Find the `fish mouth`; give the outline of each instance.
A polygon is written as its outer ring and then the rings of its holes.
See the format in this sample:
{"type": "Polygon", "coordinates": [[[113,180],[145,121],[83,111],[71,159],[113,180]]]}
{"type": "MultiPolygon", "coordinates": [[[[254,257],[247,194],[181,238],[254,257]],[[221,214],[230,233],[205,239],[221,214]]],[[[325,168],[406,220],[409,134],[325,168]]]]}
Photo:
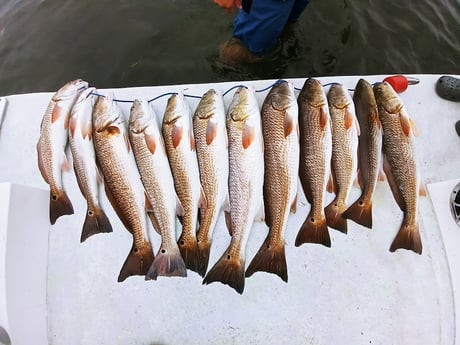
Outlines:
{"type": "Polygon", "coordinates": [[[85,81],[81,79],[79,79],[69,82],[60,89],[59,90],[52,98],[52,100],[56,102],[64,100],[71,98],[75,96],[75,92],[83,90],[87,88],[89,84],[85,81]]]}

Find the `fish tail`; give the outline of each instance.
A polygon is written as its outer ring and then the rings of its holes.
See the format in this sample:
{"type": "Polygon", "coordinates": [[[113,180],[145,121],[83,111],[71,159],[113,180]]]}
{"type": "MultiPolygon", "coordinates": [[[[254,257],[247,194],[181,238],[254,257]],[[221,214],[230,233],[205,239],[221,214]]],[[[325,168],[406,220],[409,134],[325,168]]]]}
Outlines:
{"type": "Polygon", "coordinates": [[[237,256],[232,255],[229,248],[226,251],[216,264],[212,267],[203,280],[203,284],[209,284],[213,282],[220,282],[228,285],[234,289],[240,294],[242,294],[244,290],[245,281],[244,270],[245,269],[244,260],[237,256]]]}
{"type": "Polygon", "coordinates": [[[55,224],[56,220],[61,216],[66,215],[72,215],[74,212],[73,206],[70,200],[64,190],[53,190],[53,188],[50,192],[50,221],[52,225],[55,224]]]}
{"type": "Polygon", "coordinates": [[[336,199],[335,199],[324,209],[327,224],[328,226],[341,232],[345,234],[347,234],[347,221],[343,216],[343,211],[342,213],[337,205],[336,199]]]}
{"type": "Polygon", "coordinates": [[[305,243],[316,243],[321,244],[327,247],[331,247],[331,242],[329,232],[326,221],[326,218],[322,215],[318,218],[313,217],[311,211],[310,213],[302,225],[296,237],[295,246],[299,246],[305,243]]]}
{"type": "Polygon", "coordinates": [[[197,271],[199,256],[199,252],[196,238],[192,237],[186,237],[181,235],[178,241],[179,250],[185,264],[186,268],[196,272],[197,271]]]}
{"type": "Polygon", "coordinates": [[[198,244],[198,261],[197,270],[196,272],[202,276],[200,277],[204,277],[206,273],[208,266],[210,253],[211,245],[211,241],[199,241],[198,244]]]}
{"type": "Polygon", "coordinates": [[[150,242],[143,242],[142,246],[136,247],[134,243],[120,271],[118,278],[118,283],[123,281],[130,276],[139,275],[144,275],[147,273],[148,269],[154,260],[154,256],[150,242]]]}
{"type": "Polygon", "coordinates": [[[422,245],[419,231],[419,227],[417,223],[413,224],[409,224],[404,221],[390,248],[390,252],[394,252],[398,249],[405,249],[414,251],[415,253],[422,254],[422,245]]]}
{"type": "Polygon", "coordinates": [[[343,214],[343,218],[349,219],[357,223],[370,229],[372,229],[372,200],[367,201],[361,197],[353,203],[343,214]]]}
{"type": "Polygon", "coordinates": [[[113,231],[111,224],[108,218],[102,209],[93,210],[88,207],[85,220],[83,225],[81,237],[81,243],[90,237],[96,234],[101,233],[109,233],[113,231]]]}
{"type": "Polygon", "coordinates": [[[146,275],[146,281],[151,279],[156,280],[160,276],[173,276],[186,277],[187,275],[186,267],[183,259],[178,249],[172,250],[168,250],[164,248],[160,248],[158,253],[150,267],[146,275]]]}
{"type": "Polygon", "coordinates": [[[276,244],[271,244],[268,236],[262,245],[259,250],[254,257],[246,270],[245,275],[247,277],[249,277],[257,271],[261,271],[275,274],[279,276],[283,281],[287,282],[288,278],[286,260],[284,243],[280,242],[276,244]]]}

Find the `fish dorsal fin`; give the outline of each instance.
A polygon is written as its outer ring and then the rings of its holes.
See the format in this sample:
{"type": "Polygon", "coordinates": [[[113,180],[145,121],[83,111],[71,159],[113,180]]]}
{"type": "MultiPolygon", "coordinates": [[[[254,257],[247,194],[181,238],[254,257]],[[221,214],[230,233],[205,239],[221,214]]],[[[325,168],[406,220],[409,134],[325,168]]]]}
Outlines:
{"type": "Polygon", "coordinates": [[[404,134],[407,138],[410,135],[411,131],[411,122],[409,118],[402,113],[399,114],[400,119],[401,127],[404,134]]]}
{"type": "Polygon", "coordinates": [[[207,200],[204,190],[201,184],[200,185],[200,192],[199,207],[200,209],[208,207],[207,200]]]}
{"type": "Polygon", "coordinates": [[[283,126],[284,124],[284,136],[285,138],[289,136],[292,132],[294,129],[294,120],[291,114],[288,113],[290,112],[285,111],[284,121],[283,126]]]}
{"type": "Polygon", "coordinates": [[[152,155],[155,153],[156,147],[156,141],[154,136],[146,133],[145,131],[144,134],[144,138],[146,145],[148,149],[152,155]]]}
{"type": "Polygon", "coordinates": [[[321,129],[323,129],[327,126],[329,122],[329,118],[327,113],[322,106],[319,110],[320,112],[320,117],[319,115],[320,125],[321,129]]]}
{"type": "Polygon", "coordinates": [[[210,119],[207,124],[206,133],[206,141],[207,145],[211,145],[211,144],[214,140],[217,134],[218,126],[218,124],[213,122],[210,119]]]}
{"type": "Polygon", "coordinates": [[[151,212],[148,212],[148,215],[151,222],[155,231],[160,235],[161,235],[161,228],[158,222],[156,216],[155,218],[155,213],[151,212]]]}
{"type": "Polygon", "coordinates": [[[245,124],[242,135],[242,144],[244,149],[247,149],[252,143],[254,139],[255,133],[255,128],[247,124],[245,124]]]}
{"type": "Polygon", "coordinates": [[[172,129],[171,136],[173,147],[176,148],[180,145],[182,139],[183,133],[183,128],[180,126],[176,126],[175,124],[172,129]]]}
{"type": "Polygon", "coordinates": [[[180,217],[184,216],[185,212],[185,211],[176,193],[176,214],[179,218],[180,217]]]}

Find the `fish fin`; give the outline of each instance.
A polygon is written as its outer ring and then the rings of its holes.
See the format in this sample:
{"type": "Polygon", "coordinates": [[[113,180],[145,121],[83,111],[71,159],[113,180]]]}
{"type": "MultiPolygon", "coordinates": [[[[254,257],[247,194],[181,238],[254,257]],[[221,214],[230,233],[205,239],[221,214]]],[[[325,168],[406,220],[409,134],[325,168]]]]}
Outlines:
{"type": "Polygon", "coordinates": [[[69,134],[70,138],[74,138],[75,137],[75,133],[78,122],[76,118],[72,117],[69,120],[69,134]]]}
{"type": "Polygon", "coordinates": [[[50,210],[49,208],[50,213],[49,215],[52,226],[60,216],[67,215],[72,215],[74,212],[73,206],[65,191],[63,190],[55,190],[57,191],[50,190],[50,210]]]}
{"type": "Polygon", "coordinates": [[[230,203],[228,194],[227,193],[223,206],[223,210],[227,212],[230,212],[230,203]]]}
{"type": "Polygon", "coordinates": [[[61,169],[66,172],[69,172],[71,169],[71,167],[66,155],[64,151],[63,150],[62,154],[61,169]]]}
{"type": "Polygon", "coordinates": [[[120,134],[120,130],[119,127],[115,126],[110,126],[106,128],[106,132],[111,135],[116,135],[120,134]]]}
{"type": "Polygon", "coordinates": [[[385,174],[383,170],[383,168],[382,168],[380,169],[379,170],[378,177],[378,181],[381,181],[382,182],[386,180],[386,178],[385,174]]]}
{"type": "Polygon", "coordinates": [[[144,138],[146,145],[148,149],[152,155],[155,153],[156,149],[156,141],[154,136],[147,134],[144,130],[144,138]]]}
{"type": "Polygon", "coordinates": [[[427,191],[425,185],[422,183],[420,183],[419,186],[419,195],[425,197],[427,196],[427,191]]]}
{"type": "Polygon", "coordinates": [[[322,106],[320,109],[320,117],[319,115],[320,125],[321,129],[324,129],[329,123],[329,117],[325,110],[324,110],[322,106]]]}
{"type": "Polygon", "coordinates": [[[147,215],[148,216],[155,231],[160,235],[161,235],[161,228],[154,213],[152,212],[148,212],[147,215]]]}
{"type": "Polygon", "coordinates": [[[366,201],[362,196],[357,200],[343,213],[343,217],[351,220],[357,223],[370,229],[372,229],[372,200],[366,201]]]}
{"type": "Polygon", "coordinates": [[[173,277],[171,276],[185,277],[187,276],[187,272],[185,264],[183,259],[178,249],[168,250],[161,247],[155,258],[146,275],[146,281],[151,279],[156,280],[158,276],[162,276],[173,277]]]}
{"type": "Polygon", "coordinates": [[[195,237],[188,236],[184,236],[183,232],[177,241],[180,252],[185,264],[186,268],[196,272],[198,267],[198,248],[197,241],[195,237]]]}
{"type": "Polygon", "coordinates": [[[362,189],[363,187],[362,172],[358,164],[358,167],[356,175],[356,180],[357,186],[358,186],[362,189]]]}
{"type": "Polygon", "coordinates": [[[240,294],[242,294],[244,290],[245,280],[245,269],[244,260],[237,256],[231,254],[230,248],[228,248],[223,255],[211,269],[207,274],[203,280],[203,284],[209,284],[213,282],[220,282],[228,285],[234,289],[240,294]]]}
{"type": "Polygon", "coordinates": [[[361,134],[361,130],[359,122],[357,119],[355,114],[353,114],[355,124],[356,128],[357,136],[360,136],[361,134]]]}
{"type": "Polygon", "coordinates": [[[378,115],[378,110],[376,109],[369,114],[370,121],[372,121],[376,123],[378,129],[380,130],[382,129],[382,125],[380,119],[378,115]]]}
{"type": "Polygon", "coordinates": [[[43,158],[41,148],[40,142],[37,143],[37,148],[38,164],[39,170],[43,178],[48,185],[49,183],[49,181],[46,174],[46,170],[43,162],[43,158]]]}
{"type": "Polygon", "coordinates": [[[61,117],[62,113],[62,108],[57,104],[53,107],[51,118],[51,123],[54,123],[61,117]]]}
{"type": "Polygon", "coordinates": [[[183,133],[183,128],[180,126],[174,126],[172,129],[171,136],[173,147],[176,148],[178,147],[182,139],[183,133]]]}
{"type": "Polygon", "coordinates": [[[131,150],[131,147],[130,142],[128,137],[129,136],[125,134],[124,137],[124,139],[126,147],[128,154],[131,150]]]}
{"type": "Polygon", "coordinates": [[[211,245],[211,241],[207,240],[199,240],[198,243],[198,264],[196,272],[202,277],[204,277],[207,271],[208,266],[209,262],[210,253],[211,245]]]}
{"type": "Polygon", "coordinates": [[[345,234],[347,234],[347,220],[343,217],[343,213],[341,213],[338,207],[337,202],[337,198],[335,198],[324,210],[326,218],[327,225],[332,228],[337,230],[345,234]]]}
{"type": "Polygon", "coordinates": [[[206,141],[207,145],[211,145],[214,140],[217,134],[218,126],[218,124],[211,121],[208,121],[207,125],[206,134],[206,141]]]}
{"type": "Polygon", "coordinates": [[[233,231],[232,228],[232,224],[230,211],[225,211],[225,219],[227,228],[230,236],[232,236],[233,231]]]}
{"type": "Polygon", "coordinates": [[[415,121],[411,118],[409,118],[410,124],[411,124],[412,132],[415,137],[419,137],[420,135],[420,133],[416,125],[415,121]]]}
{"type": "Polygon", "coordinates": [[[326,191],[330,193],[337,193],[337,190],[335,181],[332,169],[327,183],[326,191]]]}
{"type": "Polygon", "coordinates": [[[114,196],[109,187],[105,183],[104,188],[105,186],[105,191],[107,198],[118,216],[121,221],[127,230],[132,233],[132,229],[130,227],[129,223],[126,219],[117,202],[114,196]]]}
{"type": "Polygon", "coordinates": [[[254,127],[250,126],[247,124],[245,124],[242,135],[242,144],[244,149],[247,149],[252,143],[254,141],[255,131],[254,127]]]}
{"type": "Polygon", "coordinates": [[[284,282],[288,283],[288,275],[286,261],[285,250],[285,246],[283,242],[279,242],[275,244],[271,244],[268,236],[254,257],[246,270],[245,275],[246,277],[250,277],[252,275],[256,272],[261,271],[278,275],[284,282]]]}
{"type": "Polygon", "coordinates": [[[297,209],[297,202],[298,196],[297,193],[291,205],[290,212],[294,214],[296,213],[297,209]]]}
{"type": "Polygon", "coordinates": [[[146,192],[144,191],[145,202],[144,203],[145,211],[148,212],[153,212],[154,208],[153,208],[152,204],[151,204],[146,192]]]}
{"type": "Polygon", "coordinates": [[[82,124],[80,132],[82,136],[83,139],[89,138],[88,139],[90,142],[92,139],[92,125],[91,121],[85,122],[87,123],[82,124]]]}
{"type": "Polygon", "coordinates": [[[410,135],[411,131],[411,123],[410,118],[401,113],[399,115],[400,119],[401,127],[405,136],[407,137],[410,135]]]}
{"type": "Polygon", "coordinates": [[[145,276],[149,268],[154,260],[154,256],[151,245],[148,241],[144,241],[141,247],[136,247],[134,243],[120,271],[118,278],[118,282],[122,282],[127,278],[131,276],[139,275],[143,275],[145,276]]]}
{"type": "Polygon", "coordinates": [[[418,224],[413,224],[411,225],[404,222],[403,223],[399,231],[390,247],[390,252],[394,252],[398,249],[405,249],[414,251],[415,253],[422,254],[422,245],[419,230],[418,224]]]}
{"type": "Polygon", "coordinates": [[[195,143],[195,139],[193,135],[193,134],[192,130],[189,134],[190,134],[190,147],[191,151],[195,151],[196,150],[195,143]]]}
{"type": "Polygon", "coordinates": [[[383,168],[387,179],[394,198],[396,202],[400,208],[404,213],[405,210],[405,205],[404,200],[398,187],[392,171],[390,165],[388,161],[385,156],[383,166],[383,168]]]}
{"type": "Polygon", "coordinates": [[[353,120],[355,120],[354,114],[347,108],[346,109],[344,117],[344,121],[345,129],[347,130],[351,128],[354,124],[354,122],[358,122],[353,120]]]}
{"type": "Polygon", "coordinates": [[[200,185],[200,195],[199,204],[199,208],[207,208],[208,206],[207,199],[203,188],[201,184],[200,185]]]}
{"type": "Polygon", "coordinates": [[[180,217],[184,216],[185,212],[185,211],[182,205],[180,200],[176,193],[176,214],[179,218],[180,217]]]}
{"type": "Polygon", "coordinates": [[[324,214],[319,218],[314,218],[310,211],[310,213],[302,225],[297,235],[295,242],[295,246],[298,247],[305,243],[316,243],[321,244],[327,247],[331,247],[331,242],[329,232],[324,214]]]}
{"type": "Polygon", "coordinates": [[[284,136],[285,138],[289,136],[292,132],[294,129],[294,120],[292,116],[287,112],[285,112],[284,120],[283,124],[284,128],[284,136]]]}
{"type": "Polygon", "coordinates": [[[98,209],[92,210],[88,208],[86,213],[86,217],[83,226],[80,241],[81,243],[90,237],[96,234],[101,233],[108,233],[113,232],[113,230],[110,222],[104,211],[100,208],[98,209]]]}
{"type": "Polygon", "coordinates": [[[256,215],[255,220],[259,222],[263,222],[265,219],[265,209],[263,200],[262,199],[261,205],[256,215]]]}

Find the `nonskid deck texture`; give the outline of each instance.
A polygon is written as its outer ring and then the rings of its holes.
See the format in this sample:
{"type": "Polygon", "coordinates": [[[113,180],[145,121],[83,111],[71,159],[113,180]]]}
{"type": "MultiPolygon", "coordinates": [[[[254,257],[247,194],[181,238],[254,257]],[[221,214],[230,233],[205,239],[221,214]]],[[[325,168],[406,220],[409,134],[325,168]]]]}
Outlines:
{"type": "MultiPolygon", "coordinates": [[[[420,199],[419,216],[421,237],[424,245],[421,257],[408,250],[387,251],[402,222],[402,213],[394,199],[387,182],[378,182],[374,197],[372,231],[348,220],[348,235],[330,229],[331,248],[315,244],[306,244],[295,248],[295,237],[310,209],[299,183],[296,213],[289,216],[285,237],[286,258],[289,280],[287,284],[273,274],[258,272],[246,279],[242,296],[224,284],[201,285],[202,277],[189,270],[186,278],[159,277],[157,281],[145,281],[143,277],[129,277],[122,284],[115,281],[133,241],[105,197],[100,198],[113,227],[113,234],[97,234],[80,245],[81,227],[85,218],[86,206],[73,173],[64,173],[64,184],[75,209],[74,215],[60,217],[50,229],[48,284],[48,316],[50,338],[53,344],[83,343],[101,343],[122,344],[131,342],[143,344],[156,343],[257,343],[262,335],[270,344],[279,342],[332,344],[341,343],[415,343],[422,336],[430,343],[448,344],[453,336],[453,312],[450,282],[440,232],[432,210],[429,197],[420,199]],[[110,323],[117,331],[113,332],[103,326],[110,323]]],[[[421,82],[399,95],[421,134],[416,140],[422,182],[429,183],[457,178],[460,165],[457,161],[458,139],[454,126],[460,112],[459,104],[438,98],[434,89],[438,75],[417,75],[421,82]]],[[[41,118],[53,93],[8,96],[7,110],[0,136],[0,180],[48,189],[37,169],[35,145],[38,138],[41,118]]],[[[190,95],[201,96],[212,87],[223,93],[232,87],[241,84],[261,90],[273,84],[274,80],[119,89],[113,90],[117,99],[153,98],[164,93],[181,91],[190,95]]],[[[214,230],[208,269],[217,261],[228,246],[230,239],[222,213],[214,230]]],[[[264,223],[255,222],[250,234],[245,252],[247,266],[266,237],[268,228],[264,223]]],[[[362,77],[372,83],[383,80],[384,76],[318,77],[323,85],[339,81],[351,90],[362,77]]],[[[161,123],[168,96],[150,102],[161,123]]],[[[154,251],[159,248],[160,239],[150,226],[149,233],[154,251]]],[[[119,106],[126,119],[132,104],[119,102],[119,106]]],[[[359,198],[359,189],[354,185],[347,204],[359,198]]],[[[267,94],[267,90],[255,94],[260,107],[267,94]]],[[[193,113],[200,100],[196,98],[187,98],[193,113]]],[[[290,79],[296,88],[301,88],[306,79],[290,79]]],[[[224,96],[224,103],[228,109],[234,90],[224,96]]],[[[326,205],[333,199],[333,194],[327,194],[326,205]]],[[[97,90],[103,95],[109,90],[97,90]]]]}

